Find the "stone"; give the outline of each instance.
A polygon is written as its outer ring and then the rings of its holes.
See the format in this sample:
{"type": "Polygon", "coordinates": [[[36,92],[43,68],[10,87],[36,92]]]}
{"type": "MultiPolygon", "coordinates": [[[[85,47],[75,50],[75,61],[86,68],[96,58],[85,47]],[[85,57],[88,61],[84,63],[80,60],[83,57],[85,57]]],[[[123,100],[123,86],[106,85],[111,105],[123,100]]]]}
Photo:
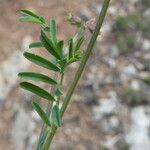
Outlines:
{"type": "Polygon", "coordinates": [[[111,48],[110,53],[112,58],[117,58],[119,55],[119,49],[117,45],[113,45],[111,48]]]}
{"type": "Polygon", "coordinates": [[[32,42],[32,37],[28,35],[24,37],[22,41],[22,43],[21,50],[24,51],[29,49],[29,46],[32,42]]]}
{"type": "Polygon", "coordinates": [[[121,129],[119,127],[120,123],[118,117],[116,116],[112,116],[112,117],[105,119],[103,119],[102,123],[101,121],[101,126],[102,130],[104,133],[109,135],[110,134],[114,134],[118,132],[118,129],[121,129]]]}
{"type": "Polygon", "coordinates": [[[129,129],[126,134],[126,140],[129,145],[131,150],[149,150],[150,148],[150,137],[149,133],[150,125],[150,109],[149,107],[139,106],[134,108],[133,108],[131,112],[131,123],[129,129]]]}
{"type": "Polygon", "coordinates": [[[114,136],[113,137],[111,136],[107,137],[107,138],[103,145],[104,145],[104,147],[108,150],[129,150],[129,146],[126,142],[123,136],[119,135],[114,136]]]}
{"type": "Polygon", "coordinates": [[[93,106],[93,117],[94,115],[93,119],[96,120],[100,120],[108,116],[114,115],[117,114],[118,108],[119,110],[119,105],[118,100],[116,96],[117,95],[113,93],[115,92],[111,93],[110,94],[110,98],[104,99],[100,99],[99,101],[99,105],[95,106],[93,106]]]}
{"type": "Polygon", "coordinates": [[[18,78],[17,74],[21,71],[25,69],[29,66],[29,62],[23,57],[22,52],[17,51],[13,53],[12,56],[11,56],[0,65],[0,84],[1,82],[0,87],[0,101],[2,101],[6,99],[9,94],[9,93],[16,84],[18,79],[18,78]]]}
{"type": "Polygon", "coordinates": [[[141,0],[130,0],[130,2],[134,4],[139,2],[141,0]]]}
{"type": "Polygon", "coordinates": [[[102,9],[102,5],[95,5],[97,6],[93,6],[96,8],[93,9],[97,11],[96,12],[98,15],[100,13],[102,9]]]}
{"type": "Polygon", "coordinates": [[[110,22],[108,22],[104,24],[101,29],[101,33],[104,34],[111,32],[112,28],[112,23],[110,22]]]}
{"type": "Polygon", "coordinates": [[[140,90],[140,84],[138,80],[133,80],[131,83],[131,88],[135,90],[140,90]]]}
{"type": "Polygon", "coordinates": [[[110,68],[115,68],[116,66],[116,60],[108,57],[105,57],[105,60],[108,64],[110,68]]]}
{"type": "Polygon", "coordinates": [[[147,9],[143,12],[143,16],[147,19],[149,19],[150,17],[150,8],[148,9],[147,9]]]}
{"type": "MultiPolygon", "coordinates": [[[[36,126],[35,125],[35,124],[31,118],[25,111],[24,109],[20,108],[19,109],[16,115],[14,122],[12,126],[12,138],[16,144],[17,148],[17,150],[24,149],[27,145],[26,141],[31,138],[33,134],[34,136],[34,131],[36,126]]],[[[32,138],[31,142],[33,140],[32,138]]]]}
{"type": "Polygon", "coordinates": [[[122,72],[127,75],[136,75],[137,73],[137,71],[135,67],[133,67],[135,66],[131,64],[129,65],[125,67],[124,67],[122,72]]]}
{"type": "Polygon", "coordinates": [[[150,40],[146,39],[144,39],[142,43],[142,49],[145,51],[150,51],[150,40]]]}
{"type": "Polygon", "coordinates": [[[118,12],[116,7],[112,5],[113,6],[110,6],[108,10],[108,14],[113,16],[117,14],[117,12],[118,12]]]}

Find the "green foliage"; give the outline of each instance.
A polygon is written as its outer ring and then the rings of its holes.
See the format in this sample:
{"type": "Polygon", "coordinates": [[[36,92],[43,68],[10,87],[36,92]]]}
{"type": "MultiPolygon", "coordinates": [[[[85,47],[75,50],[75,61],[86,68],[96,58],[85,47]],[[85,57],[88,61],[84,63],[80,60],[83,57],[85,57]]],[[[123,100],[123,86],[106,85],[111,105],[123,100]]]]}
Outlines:
{"type": "Polygon", "coordinates": [[[147,85],[150,85],[150,75],[146,76],[143,80],[147,85]]]}
{"type": "Polygon", "coordinates": [[[133,35],[126,35],[128,36],[124,35],[124,37],[121,33],[119,36],[118,34],[118,46],[120,50],[120,53],[123,54],[127,54],[133,52],[134,49],[136,45],[137,40],[136,42],[136,37],[133,35]]]}
{"type": "MultiPolygon", "coordinates": [[[[78,33],[72,38],[71,38],[67,41],[69,41],[65,47],[65,45],[63,40],[59,40],[57,36],[57,25],[55,20],[53,17],[50,21],[46,21],[44,18],[33,12],[28,10],[20,10],[23,15],[20,19],[20,21],[25,22],[29,22],[37,24],[41,26],[41,30],[39,39],[41,40],[39,42],[31,43],[28,48],[43,48],[48,51],[53,58],[52,58],[54,61],[49,60],[42,57],[38,55],[32,53],[26,52],[22,55],[27,59],[38,66],[52,71],[57,73],[57,75],[61,77],[61,78],[60,82],[55,80],[48,76],[40,73],[30,72],[22,72],[18,74],[18,76],[24,79],[35,81],[43,82],[51,86],[55,86],[55,91],[54,93],[50,93],[38,86],[28,82],[21,82],[20,85],[22,88],[28,91],[33,93],[38,96],[47,100],[52,103],[52,107],[50,113],[50,115],[47,115],[40,105],[36,102],[35,101],[31,104],[40,117],[45,125],[50,128],[55,127],[60,127],[62,123],[61,119],[59,102],[60,98],[63,94],[62,90],[63,82],[63,75],[65,70],[67,66],[74,62],[79,61],[82,57],[82,55],[81,46],[84,40],[84,36],[83,35],[84,31],[83,29],[79,29],[78,33]],[[68,48],[68,52],[65,55],[64,50],[68,48]]],[[[47,130],[44,130],[41,135],[39,141],[38,146],[38,150],[42,149],[43,144],[47,137],[47,130]]]]}
{"type": "Polygon", "coordinates": [[[46,91],[39,87],[31,83],[27,82],[21,82],[20,85],[23,89],[27,90],[43,98],[51,101],[55,101],[54,97],[46,91]]]}
{"type": "MultiPolygon", "coordinates": [[[[48,25],[44,18],[39,16],[36,14],[30,11],[26,10],[22,11],[24,15],[23,17],[30,17],[29,21],[27,22],[31,22],[31,19],[37,19],[41,21],[43,23],[36,23],[39,24],[42,28],[41,37],[40,39],[44,48],[47,49],[54,58],[55,59],[53,59],[55,63],[53,64],[48,60],[45,59],[39,56],[29,53],[25,53],[25,55],[24,56],[32,62],[38,65],[48,69],[48,63],[49,65],[53,71],[56,71],[52,69],[53,65],[54,65],[60,69],[60,71],[56,70],[57,74],[58,75],[60,76],[60,85],[56,85],[55,89],[56,88],[59,88],[63,86],[63,82],[64,72],[67,66],[72,63],[80,60],[81,58],[81,62],[77,71],[75,75],[74,79],[69,88],[61,107],[59,102],[61,99],[60,94],[59,92],[55,92],[55,96],[53,97],[54,102],[52,102],[52,109],[50,110],[49,111],[51,102],[50,104],[49,102],[47,114],[48,118],[50,115],[50,122],[51,126],[44,126],[44,128],[40,137],[38,144],[38,150],[48,150],[50,146],[52,140],[57,130],[57,129],[61,124],[61,118],[63,115],[71,99],[71,97],[79,80],[84,69],[88,59],[91,53],[95,43],[98,36],[106,15],[107,10],[110,2],[110,0],[105,0],[103,4],[101,12],[99,15],[96,27],[95,26],[94,31],[86,51],[84,55],[83,54],[80,47],[83,42],[83,38],[79,38],[83,35],[85,28],[84,24],[83,26],[82,23],[82,19],[80,22],[80,18],[74,18],[71,16],[73,20],[71,21],[75,21],[75,25],[80,28],[79,31],[65,47],[63,41],[57,39],[57,33],[55,29],[56,25],[54,19],[50,24],[52,25],[48,25]],[[64,49],[68,50],[67,53],[62,52],[64,49]],[[48,32],[50,33],[50,37],[46,35],[47,33],[48,32]],[[53,31],[49,28],[54,28],[53,31]],[[79,27],[78,25],[78,23],[81,23],[79,27]],[[49,49],[50,48],[52,48],[52,50],[49,49]],[[59,54],[60,58],[58,56],[59,54]]],[[[50,94],[46,91],[42,89],[39,87],[27,82],[24,82],[20,84],[23,88],[40,96],[44,98],[50,97],[48,96],[52,94],[50,94]]],[[[36,105],[36,111],[40,114],[38,115],[42,116],[43,112],[41,108],[36,105]]],[[[35,47],[38,46],[37,44],[35,47]]],[[[35,23],[35,21],[32,22],[35,23]]],[[[26,19],[25,22],[27,21],[26,19]]]]}
{"type": "Polygon", "coordinates": [[[63,94],[61,90],[58,88],[57,88],[55,92],[55,96],[59,97],[60,96],[63,94]]]}
{"type": "Polygon", "coordinates": [[[141,93],[140,90],[137,90],[130,88],[128,90],[127,88],[126,95],[127,99],[131,105],[135,105],[141,102],[139,101],[142,101],[142,95],[139,93],[141,93]]]}
{"type": "Polygon", "coordinates": [[[43,98],[50,101],[56,101],[54,97],[49,93],[41,88],[31,83],[27,82],[21,82],[20,85],[23,89],[27,90],[43,98]]]}
{"type": "Polygon", "coordinates": [[[50,20],[50,37],[52,40],[53,44],[56,44],[57,42],[57,29],[55,19],[54,18],[50,20]]]}
{"type": "Polygon", "coordinates": [[[29,46],[29,48],[39,48],[43,47],[43,44],[40,42],[34,42],[36,43],[31,43],[29,46]]]}
{"type": "Polygon", "coordinates": [[[18,76],[26,79],[37,81],[41,81],[49,84],[54,85],[58,84],[57,81],[56,81],[53,79],[45,75],[39,73],[29,72],[22,72],[18,74],[18,76]]]}
{"type": "Polygon", "coordinates": [[[123,32],[135,30],[138,30],[142,28],[142,19],[140,15],[136,13],[137,14],[132,14],[128,16],[121,16],[117,18],[115,24],[113,26],[113,31],[116,32],[123,32]]]}
{"type": "Polygon", "coordinates": [[[58,66],[57,68],[57,66],[46,59],[39,56],[31,53],[25,52],[24,55],[24,57],[28,59],[30,61],[36,64],[37,65],[38,65],[47,69],[59,72],[60,70],[58,66]]]}
{"type": "Polygon", "coordinates": [[[48,133],[47,130],[45,131],[43,131],[40,136],[39,141],[37,146],[37,150],[42,150],[43,145],[46,139],[48,133]]]}
{"type": "Polygon", "coordinates": [[[148,0],[141,0],[142,5],[148,8],[150,8],[150,1],[148,0]]]}
{"type": "Polygon", "coordinates": [[[130,106],[136,106],[142,104],[147,104],[149,101],[149,95],[146,93],[141,89],[135,89],[128,87],[130,88],[125,89],[122,95],[123,103],[125,103],[130,106]]]}
{"type": "Polygon", "coordinates": [[[59,127],[61,126],[61,119],[60,114],[60,110],[58,106],[59,105],[54,105],[52,108],[51,117],[50,115],[50,120],[51,124],[56,126],[59,127]]]}
{"type": "Polygon", "coordinates": [[[43,31],[41,31],[41,34],[40,39],[45,48],[49,51],[48,52],[58,59],[60,60],[61,58],[60,54],[57,48],[57,46],[56,46],[51,42],[53,41],[49,39],[43,31]]]}
{"type": "Polygon", "coordinates": [[[39,115],[43,121],[43,122],[49,126],[51,125],[48,117],[44,111],[43,110],[38,103],[34,102],[32,102],[32,105],[33,107],[39,115]]]}
{"type": "Polygon", "coordinates": [[[142,31],[146,30],[146,27],[142,20],[142,18],[138,13],[134,13],[128,16],[121,16],[117,18],[115,23],[114,23],[112,31],[116,36],[118,46],[121,54],[126,54],[130,53],[135,50],[137,44],[137,40],[136,35],[137,31],[142,31]]]}
{"type": "Polygon", "coordinates": [[[21,10],[21,13],[25,16],[23,16],[18,19],[22,22],[28,22],[38,24],[44,28],[46,28],[47,27],[45,19],[43,17],[39,16],[35,13],[31,11],[27,10],[21,10]]]}
{"type": "Polygon", "coordinates": [[[142,62],[144,65],[144,69],[143,67],[144,71],[150,71],[150,60],[143,60],[142,62]]]}
{"type": "Polygon", "coordinates": [[[68,47],[69,53],[68,59],[71,59],[73,56],[73,50],[74,52],[73,45],[73,39],[71,38],[68,42],[69,47],[68,45],[69,49],[68,47]]]}

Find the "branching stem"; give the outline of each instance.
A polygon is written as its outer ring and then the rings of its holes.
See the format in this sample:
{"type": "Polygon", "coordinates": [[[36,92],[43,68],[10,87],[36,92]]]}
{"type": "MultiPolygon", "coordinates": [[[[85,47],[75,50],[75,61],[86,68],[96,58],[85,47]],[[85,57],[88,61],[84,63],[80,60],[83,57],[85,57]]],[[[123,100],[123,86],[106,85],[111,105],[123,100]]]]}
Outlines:
{"type": "MultiPolygon", "coordinates": [[[[98,19],[96,27],[94,32],[92,36],[86,51],[85,54],[82,59],[79,67],[71,84],[68,91],[63,103],[61,110],[61,116],[62,118],[70,101],[76,87],[84,69],[87,61],[92,51],[98,36],[106,15],[107,10],[110,2],[110,0],[104,0],[103,6],[99,16],[98,19]]],[[[50,145],[54,136],[56,132],[57,128],[56,126],[52,126],[51,130],[49,131],[51,132],[49,132],[44,145],[44,149],[42,150],[49,150],[50,145]]]]}

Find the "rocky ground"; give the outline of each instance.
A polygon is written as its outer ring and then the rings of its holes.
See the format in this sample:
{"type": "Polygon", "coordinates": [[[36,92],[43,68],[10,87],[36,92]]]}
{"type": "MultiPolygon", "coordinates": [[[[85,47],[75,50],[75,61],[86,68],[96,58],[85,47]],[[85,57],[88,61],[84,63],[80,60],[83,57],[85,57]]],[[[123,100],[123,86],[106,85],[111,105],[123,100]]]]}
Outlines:
{"type": "MultiPolygon", "coordinates": [[[[120,0],[118,1],[112,0],[105,23],[102,29],[93,53],[89,61],[68,109],[63,120],[63,126],[59,129],[52,146],[54,150],[150,150],[150,70],[150,2],[147,0],[120,0]]],[[[23,24],[18,21],[20,15],[19,10],[23,8],[29,8],[35,10],[48,18],[55,16],[57,19],[59,31],[59,37],[65,39],[73,35],[76,29],[68,24],[65,19],[66,11],[70,11],[78,15],[84,19],[94,17],[100,12],[102,5],[102,0],[79,0],[73,1],[57,0],[53,1],[47,0],[44,1],[40,0],[19,0],[0,0],[0,55],[0,145],[0,150],[33,150],[39,134],[41,125],[41,121],[37,115],[33,110],[30,103],[32,99],[40,99],[18,88],[18,82],[17,73],[22,70],[33,69],[31,70],[41,71],[24,59],[22,55],[23,51],[27,50],[30,42],[37,40],[39,28],[27,24],[23,24]]],[[[73,64],[67,71],[65,78],[65,91],[73,76],[78,64],[73,64]]],[[[44,51],[39,50],[38,52],[45,56],[44,51]]],[[[86,46],[90,37],[87,36],[86,46]]]]}

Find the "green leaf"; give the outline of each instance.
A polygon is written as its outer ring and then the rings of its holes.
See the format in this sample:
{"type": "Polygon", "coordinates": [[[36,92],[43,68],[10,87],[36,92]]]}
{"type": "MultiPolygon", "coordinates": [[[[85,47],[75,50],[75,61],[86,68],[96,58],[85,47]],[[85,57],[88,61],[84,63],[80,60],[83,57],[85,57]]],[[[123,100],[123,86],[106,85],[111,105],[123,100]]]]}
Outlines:
{"type": "Polygon", "coordinates": [[[39,19],[40,16],[39,16],[33,12],[29,10],[23,9],[21,11],[22,14],[34,17],[39,19]]]}
{"type": "Polygon", "coordinates": [[[30,22],[38,24],[41,24],[41,26],[46,24],[46,23],[45,19],[41,16],[39,16],[33,12],[32,11],[23,9],[22,11],[21,9],[21,13],[26,16],[22,16],[20,19],[20,21],[25,22],[30,22]]]}
{"type": "Polygon", "coordinates": [[[46,114],[43,110],[38,103],[34,102],[32,102],[32,106],[36,111],[39,115],[43,121],[43,122],[49,126],[50,126],[50,122],[47,115],[46,114]]]}
{"type": "Polygon", "coordinates": [[[49,53],[50,53],[55,57],[58,59],[62,59],[61,58],[59,54],[57,51],[57,49],[50,40],[45,34],[42,30],[41,33],[41,35],[40,39],[45,48],[47,49],[49,53]]]}
{"type": "Polygon", "coordinates": [[[39,48],[43,47],[43,44],[40,42],[34,42],[36,43],[31,43],[29,46],[29,48],[39,48]]]}
{"type": "Polygon", "coordinates": [[[60,127],[61,125],[61,121],[60,110],[58,106],[59,105],[54,105],[52,109],[51,114],[50,120],[51,124],[56,125],[54,126],[60,127]]]}
{"type": "Polygon", "coordinates": [[[71,58],[67,63],[67,65],[69,65],[75,62],[81,60],[78,58],[71,58]]]}
{"type": "Polygon", "coordinates": [[[37,65],[41,66],[47,69],[49,69],[55,71],[60,71],[60,69],[55,65],[49,61],[37,55],[31,53],[25,52],[24,55],[25,59],[26,58],[37,65]]]}
{"type": "Polygon", "coordinates": [[[42,150],[43,145],[46,139],[48,133],[47,130],[45,131],[43,131],[40,136],[38,143],[37,150],[42,150]]]}
{"type": "Polygon", "coordinates": [[[84,34],[85,30],[84,29],[80,29],[76,34],[73,39],[73,42],[76,46],[78,39],[80,39],[84,34]]]}
{"type": "Polygon", "coordinates": [[[39,73],[27,72],[22,72],[18,74],[18,76],[23,78],[36,81],[40,81],[50,84],[54,85],[58,84],[56,81],[49,77],[45,75],[39,73]]]}
{"type": "Polygon", "coordinates": [[[21,82],[20,84],[21,88],[22,88],[31,92],[47,100],[51,101],[55,101],[54,97],[49,93],[41,88],[31,83],[27,82],[21,82]]]}
{"type": "Polygon", "coordinates": [[[73,56],[73,39],[72,38],[68,41],[69,51],[69,58],[70,60],[73,56]]]}
{"type": "Polygon", "coordinates": [[[33,17],[27,16],[23,16],[19,18],[19,21],[24,22],[29,22],[38,24],[42,24],[41,20],[38,19],[33,17]]]}
{"type": "Polygon", "coordinates": [[[58,87],[55,92],[55,96],[59,97],[60,96],[62,95],[62,92],[58,87]]]}
{"type": "Polygon", "coordinates": [[[80,60],[82,58],[83,52],[80,51],[82,50],[79,50],[75,51],[74,58],[75,56],[75,58],[80,60]]]}
{"type": "Polygon", "coordinates": [[[60,56],[63,56],[63,51],[64,41],[62,40],[58,42],[57,45],[60,56]]]}
{"type": "Polygon", "coordinates": [[[67,58],[65,58],[59,61],[58,62],[61,68],[61,70],[62,72],[65,68],[67,64],[67,58]]]}
{"type": "Polygon", "coordinates": [[[56,44],[57,42],[57,31],[56,22],[54,18],[50,20],[50,37],[53,43],[56,44]]]}
{"type": "Polygon", "coordinates": [[[78,51],[80,48],[85,38],[83,37],[85,36],[81,36],[77,41],[77,43],[75,47],[75,51],[78,51]]]}

